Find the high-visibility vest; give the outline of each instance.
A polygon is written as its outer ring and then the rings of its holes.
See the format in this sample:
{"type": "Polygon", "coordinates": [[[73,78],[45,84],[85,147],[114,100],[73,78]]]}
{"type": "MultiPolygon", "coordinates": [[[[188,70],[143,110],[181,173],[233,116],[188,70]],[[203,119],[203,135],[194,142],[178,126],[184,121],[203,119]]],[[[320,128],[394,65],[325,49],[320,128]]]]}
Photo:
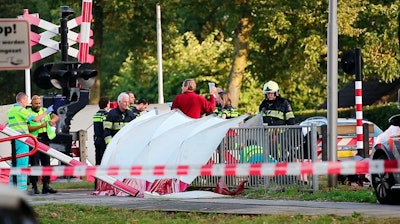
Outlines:
{"type": "Polygon", "coordinates": [[[106,119],[107,115],[107,111],[103,110],[105,109],[100,109],[100,110],[96,112],[96,113],[93,117],[93,123],[94,135],[95,139],[99,138],[104,139],[104,126],[103,124],[106,119]]]}
{"type": "Polygon", "coordinates": [[[230,106],[228,106],[224,108],[218,107],[214,110],[214,113],[217,114],[218,117],[222,117],[223,113],[224,114],[226,115],[226,119],[234,118],[239,116],[239,113],[237,109],[230,106]]]}
{"type": "MultiPolygon", "coordinates": [[[[264,157],[265,157],[263,148],[262,146],[254,145],[250,145],[243,148],[240,155],[240,161],[243,163],[264,163],[264,157]]],[[[271,163],[275,163],[278,161],[271,156],[272,155],[268,155],[268,162],[271,163]]]]}
{"type": "Polygon", "coordinates": [[[25,108],[18,104],[14,104],[8,111],[7,113],[8,121],[8,126],[12,129],[19,132],[24,134],[29,133],[27,122],[31,121],[35,116],[25,108]]]}
{"type": "MultiPolygon", "coordinates": [[[[47,133],[47,127],[43,127],[39,129],[32,132],[29,132],[33,135],[37,137],[40,133],[47,133]]],[[[42,108],[44,107],[40,108],[38,112],[33,111],[30,107],[28,110],[29,111],[36,116],[40,115],[46,112],[46,108],[42,108]]],[[[30,120],[29,125],[33,127],[39,126],[44,122],[39,122],[31,121],[30,120]]],[[[47,122],[50,121],[50,116],[48,113],[43,119],[43,121],[47,122]]]]}

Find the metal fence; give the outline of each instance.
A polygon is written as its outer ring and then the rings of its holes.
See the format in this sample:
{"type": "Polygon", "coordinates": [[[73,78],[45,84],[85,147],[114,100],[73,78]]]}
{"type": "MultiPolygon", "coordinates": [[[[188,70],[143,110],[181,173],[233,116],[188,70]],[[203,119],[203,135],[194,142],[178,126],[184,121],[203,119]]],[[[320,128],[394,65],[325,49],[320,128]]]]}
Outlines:
{"type": "MultiPolygon", "coordinates": [[[[290,126],[265,126],[246,128],[234,128],[230,129],[209,161],[209,163],[219,164],[254,163],[302,162],[309,161],[317,161],[317,132],[315,124],[308,126],[300,126],[296,125],[290,126]]],[[[315,191],[318,187],[318,180],[317,176],[310,175],[308,176],[277,176],[273,177],[267,176],[222,177],[229,188],[233,188],[238,186],[241,181],[248,180],[246,187],[251,188],[277,188],[293,185],[300,186],[307,190],[315,191]]],[[[191,184],[192,187],[210,188],[216,187],[218,181],[221,177],[214,177],[199,176],[191,184]]]]}

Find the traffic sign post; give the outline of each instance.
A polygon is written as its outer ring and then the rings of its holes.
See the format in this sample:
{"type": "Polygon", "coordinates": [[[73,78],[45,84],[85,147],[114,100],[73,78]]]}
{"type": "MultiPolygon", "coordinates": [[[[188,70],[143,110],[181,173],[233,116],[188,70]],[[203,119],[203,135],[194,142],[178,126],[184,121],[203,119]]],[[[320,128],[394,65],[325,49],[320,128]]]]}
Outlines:
{"type": "Polygon", "coordinates": [[[30,34],[30,25],[28,21],[23,19],[0,19],[0,70],[23,70],[31,68],[32,62],[31,57],[30,34]]]}

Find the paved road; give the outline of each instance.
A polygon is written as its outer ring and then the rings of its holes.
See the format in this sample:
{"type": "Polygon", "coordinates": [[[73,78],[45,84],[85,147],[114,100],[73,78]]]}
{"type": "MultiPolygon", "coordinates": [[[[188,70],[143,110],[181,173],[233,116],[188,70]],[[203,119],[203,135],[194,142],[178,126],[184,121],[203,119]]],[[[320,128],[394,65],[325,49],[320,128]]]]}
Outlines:
{"type": "Polygon", "coordinates": [[[400,206],[361,203],[331,202],[298,201],[241,199],[235,198],[206,198],[190,199],[186,198],[176,199],[165,199],[143,198],[108,196],[97,196],[91,195],[92,191],[81,191],[76,190],[72,191],[66,191],[52,195],[40,195],[30,196],[30,201],[31,205],[38,205],[52,203],[56,203],[61,204],[70,203],[88,205],[99,205],[140,210],[177,211],[189,211],[238,214],[301,214],[305,215],[328,214],[333,214],[346,216],[358,213],[364,216],[379,217],[400,217],[400,206]]]}

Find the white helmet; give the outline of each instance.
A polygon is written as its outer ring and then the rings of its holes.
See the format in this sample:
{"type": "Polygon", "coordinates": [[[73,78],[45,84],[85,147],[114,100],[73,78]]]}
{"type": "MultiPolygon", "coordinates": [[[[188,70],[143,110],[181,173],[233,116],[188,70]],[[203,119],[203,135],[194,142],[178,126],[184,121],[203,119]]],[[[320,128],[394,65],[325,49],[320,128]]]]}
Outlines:
{"type": "Polygon", "coordinates": [[[279,86],[276,82],[272,81],[268,81],[268,82],[264,84],[263,91],[264,94],[271,93],[276,93],[277,97],[279,94],[279,86]]]}

